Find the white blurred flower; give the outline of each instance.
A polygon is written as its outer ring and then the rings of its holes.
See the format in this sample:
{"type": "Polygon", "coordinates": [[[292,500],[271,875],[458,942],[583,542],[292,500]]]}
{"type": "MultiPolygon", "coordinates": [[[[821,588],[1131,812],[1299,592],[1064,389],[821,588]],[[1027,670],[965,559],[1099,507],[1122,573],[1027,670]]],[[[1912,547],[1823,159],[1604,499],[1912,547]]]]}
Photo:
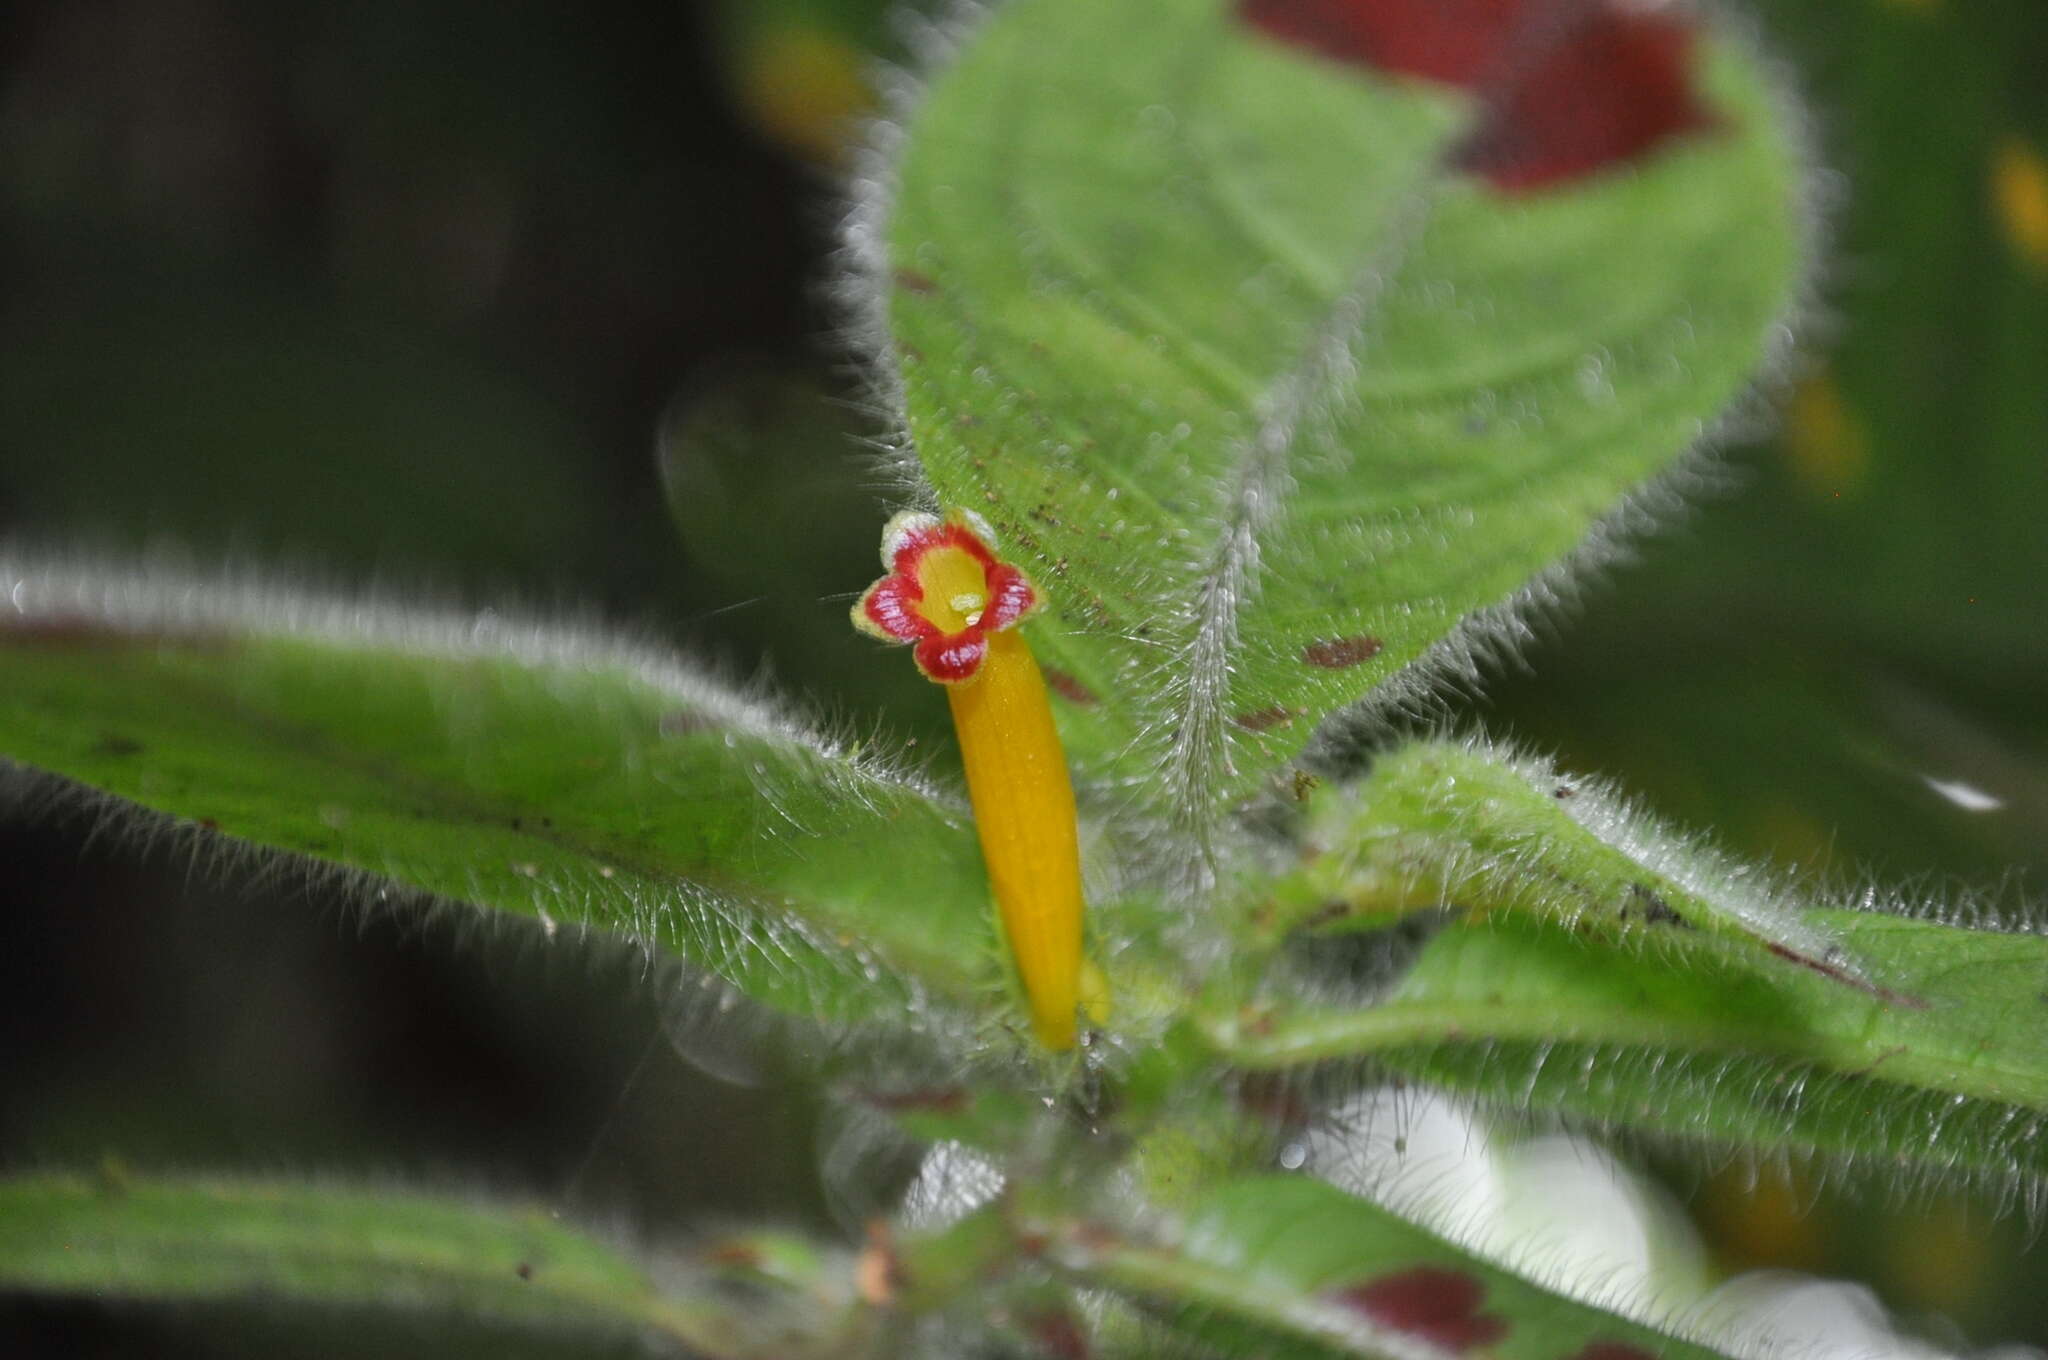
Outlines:
{"type": "Polygon", "coordinates": [[[1795,1355],[1808,1360],[1935,1360],[1951,1353],[1897,1335],[1877,1297],[1866,1287],[1840,1281],[1823,1280],[1784,1271],[1764,1270],[1737,1276],[1710,1293],[1696,1313],[1704,1324],[1731,1337],[1747,1354],[1795,1355]]]}
{"type": "Polygon", "coordinates": [[[1433,1093],[1385,1087],[1363,1091],[1329,1113],[1326,1122],[1308,1137],[1306,1169],[1324,1180],[1409,1216],[1427,1221],[1462,1241],[1467,1223],[1484,1234],[1499,1216],[1503,1194],[1489,1133],[1462,1108],[1433,1093]]]}
{"type": "Polygon", "coordinates": [[[1498,1236],[1517,1268],[1560,1289],[1641,1315],[1666,1316],[1678,1302],[1697,1297],[1708,1281],[1705,1252],[1682,1211],[1655,1187],[1588,1140],[1558,1134],[1512,1145],[1499,1154],[1506,1191],[1498,1236]]]}
{"type": "MultiPolygon", "coordinates": [[[[1701,1341],[1731,1354],[1778,1360],[1934,1360],[1957,1353],[1899,1333],[1872,1291],[1859,1285],[1776,1271],[1748,1273],[1713,1287],[1701,1240],[1677,1204],[1590,1140],[1559,1134],[1519,1142],[1496,1135],[1468,1109],[1437,1094],[1410,1089],[1380,1088],[1359,1093],[1337,1109],[1306,1143],[1307,1171],[1384,1206],[1547,1288],[1701,1341]]],[[[2044,1360],[2034,1347],[2010,1346],[1976,1353],[1978,1360],[2044,1360]]]]}
{"type": "Polygon", "coordinates": [[[948,1226],[997,1197],[1006,1181],[993,1161],[964,1144],[950,1141],[936,1143],[925,1153],[918,1174],[906,1192],[900,1213],[905,1228],[918,1231],[936,1230],[948,1226]]]}
{"type": "Polygon", "coordinates": [[[1498,1139],[1469,1110],[1432,1092],[1383,1088],[1362,1093],[1337,1111],[1329,1126],[1310,1139],[1308,1168],[1322,1178],[1395,1210],[1541,1284],[1637,1316],[1662,1315],[1679,1301],[1697,1298],[1705,1283],[1703,1256],[1696,1237],[1677,1209],[1593,1142],[1557,1134],[1519,1143],[1498,1139]]]}

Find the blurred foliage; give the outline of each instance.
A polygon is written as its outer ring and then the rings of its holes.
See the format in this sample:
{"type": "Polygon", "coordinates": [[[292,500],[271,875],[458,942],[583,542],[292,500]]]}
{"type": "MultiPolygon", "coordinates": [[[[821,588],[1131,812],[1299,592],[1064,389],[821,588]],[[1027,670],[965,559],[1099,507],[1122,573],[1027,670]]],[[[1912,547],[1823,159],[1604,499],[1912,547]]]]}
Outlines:
{"type": "MultiPolygon", "coordinates": [[[[852,108],[848,53],[891,42],[877,3],[503,5],[382,0],[329,10],[214,0],[22,1],[0,14],[0,531],[120,547],[151,539],[411,582],[591,598],[734,658],[767,654],[786,681],[915,726],[900,658],[848,661],[835,591],[866,580],[835,565],[871,532],[873,501],[847,451],[867,426],[855,410],[808,433],[717,452],[745,477],[733,497],[804,485],[820,536],[758,586],[736,580],[763,558],[756,520],[699,516],[675,550],[651,451],[660,415],[719,355],[760,352],[832,398],[847,396],[813,342],[829,325],[805,291],[821,274],[833,207],[823,182],[799,166],[852,108]],[[773,24],[800,34],[774,62],[773,24]]],[[[1780,433],[1729,452],[1746,486],[1653,540],[1489,693],[1481,718],[1623,780],[1663,812],[1749,851],[1855,878],[1865,870],[1989,885],[2048,860],[2048,610],[2048,270],[2041,157],[2048,154],[2048,11],[2035,0],[1756,0],[1761,35],[1811,96],[1821,156],[1841,180],[1813,347],[1780,433]],[[1973,812],[1928,782],[1963,783],[1999,804],[1973,812]]],[[[708,1205],[825,1221],[807,1107],[711,1081],[647,1038],[658,1021],[627,960],[572,973],[502,940],[479,954],[447,930],[355,923],[208,888],[97,846],[78,822],[52,832],[5,829],[4,1051],[17,1055],[0,1121],[0,1160],[81,1162],[114,1145],[175,1165],[258,1155],[295,1164],[433,1168],[487,1161],[502,1181],[671,1222],[708,1205]]],[[[1939,1308],[1979,1337],[2048,1337],[2040,1249],[2019,1256],[2025,1226],[1957,1201],[1900,1206],[1803,1175],[1700,1177],[1675,1168],[1730,1267],[1772,1264],[1872,1278],[1897,1306],[1939,1308]]],[[[220,1350],[144,1321],[47,1308],[0,1322],[0,1349],[59,1334],[105,1348],[204,1354],[312,1344],[243,1318],[205,1320],[220,1350]]]]}
{"type": "Polygon", "coordinates": [[[825,166],[842,166],[859,133],[861,121],[877,111],[873,75],[877,59],[901,57],[884,15],[897,8],[871,0],[725,0],[718,8],[727,82],[739,107],[764,131],[796,153],[825,166]]]}
{"type": "Polygon", "coordinates": [[[2005,157],[2048,136],[2048,96],[2035,76],[2048,52],[2048,9],[2023,3],[1837,6],[1770,0],[1765,31],[1812,97],[1817,148],[1835,180],[1827,209],[1833,244],[1811,328],[1817,339],[1776,436],[1731,453],[1745,486],[1644,547],[1641,565],[1589,590],[1583,614],[1528,656],[1528,675],[1494,687],[1494,721],[1560,748],[1577,764],[1613,772],[1691,825],[1716,828],[1736,848],[1852,874],[1957,876],[1980,885],[2048,863],[2047,612],[2040,606],[2048,559],[2048,287],[1998,186],[2005,157]],[[1966,782],[2003,805],[1976,812],[1927,781],[1966,782]]]}
{"type": "MultiPolygon", "coordinates": [[[[1811,325],[1814,341],[1776,432],[1729,452],[1740,487],[1643,546],[1640,563],[1588,588],[1581,609],[1492,687],[1484,721],[1560,752],[1569,764],[1610,773],[1682,823],[1711,830],[1728,848],[1814,869],[1852,886],[1868,878],[1925,883],[1931,896],[1975,889],[2021,917],[2039,919],[2048,849],[2048,511],[2048,295],[2029,158],[2048,149],[2048,9],[2027,0],[1864,0],[1856,5],[1760,0],[1762,36],[1788,63],[1815,110],[1814,142],[1833,179],[1825,209],[1833,242],[1811,325]]],[[[1703,1221],[1731,1267],[1771,1265],[1866,1278],[1904,1310],[1938,1309],[1977,1336],[2048,1336],[2048,1302],[2031,1286],[2048,1262],[2029,1229],[1983,1202],[1914,1198],[1908,1205],[1805,1173],[1699,1180],[1673,1169],[1697,1190],[1703,1221]]]]}
{"type": "MultiPolygon", "coordinates": [[[[129,552],[144,547],[349,580],[599,606],[751,666],[766,654],[792,686],[820,691],[844,658],[811,664],[810,632],[842,640],[843,605],[819,605],[818,624],[792,629],[722,581],[693,572],[678,552],[651,456],[661,413],[708,360],[747,351],[843,392],[816,342],[830,324],[811,297],[832,224],[823,184],[731,100],[715,16],[687,3],[274,5],[236,0],[29,0],[0,8],[0,532],[129,552]]],[[[9,1054],[0,1164],[89,1166],[116,1150],[144,1169],[250,1165],[447,1183],[453,1175],[647,1229],[740,1213],[830,1229],[816,1094],[762,1070],[740,1085],[708,1075],[665,1038],[664,995],[634,955],[538,951],[523,939],[354,914],[292,888],[194,883],[184,871],[93,840],[89,820],[0,827],[0,1048],[9,1054]]],[[[201,1308],[163,1317],[45,1303],[0,1306],[0,1352],[372,1355],[461,1343],[484,1355],[568,1353],[545,1339],[353,1319],[347,1330],[201,1308]]],[[[820,519],[870,521],[848,422],[782,454],[819,470],[820,519]]],[[[830,589],[853,589],[868,572],[871,526],[855,561],[834,567],[830,589]]]]}

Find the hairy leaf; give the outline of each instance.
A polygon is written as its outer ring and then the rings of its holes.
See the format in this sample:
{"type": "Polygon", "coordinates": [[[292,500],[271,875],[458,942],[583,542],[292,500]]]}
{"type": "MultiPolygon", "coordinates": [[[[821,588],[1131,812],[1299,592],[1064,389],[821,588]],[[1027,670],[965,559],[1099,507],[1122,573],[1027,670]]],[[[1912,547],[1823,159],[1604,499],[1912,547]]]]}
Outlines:
{"type": "Polygon", "coordinates": [[[1301,749],[1321,718],[1363,697],[1411,698],[1431,668],[1469,666],[1476,645],[1508,635],[1512,608],[1539,599],[1574,548],[1611,539],[1617,504],[1696,440],[1764,359],[1801,275],[1799,165],[1776,97],[1740,46],[1713,36],[1685,49],[1708,124],[1534,192],[1512,194],[1460,170],[1489,94],[1398,77],[1295,44],[1271,20],[1213,0],[1018,0],[983,23],[908,124],[893,210],[867,252],[887,308],[908,431],[937,498],[982,512],[1045,588],[1052,608],[1033,634],[1057,673],[1071,746],[1085,771],[1123,786],[1140,809],[1207,840],[1215,818],[1301,749]]]}
{"type": "Polygon", "coordinates": [[[1285,927],[1305,911],[1323,929],[1444,904],[1551,917],[1578,927],[1663,941],[1676,947],[1712,946],[1783,961],[1879,995],[1887,994],[1832,940],[1800,919],[1803,902],[1789,886],[1668,832],[1610,793],[1600,781],[1561,774],[1543,762],[1521,759],[1494,748],[1438,741],[1413,743],[1379,756],[1369,777],[1354,786],[1325,787],[1311,797],[1303,869],[1273,887],[1266,925],[1285,927]]]}
{"type": "Polygon", "coordinates": [[[1475,1351],[1507,1360],[1638,1360],[1706,1357],[1715,1352],[1549,1290],[1461,1249],[1366,1201],[1308,1177],[1261,1176],[1235,1181],[1213,1192],[1164,1240],[1133,1240],[1096,1227],[1070,1231],[1061,1242],[1061,1260],[1078,1276],[1134,1298],[1181,1330],[1237,1354],[1297,1357],[1356,1356],[1431,1356],[1475,1351]]]}
{"type": "Polygon", "coordinates": [[[2040,675],[2048,670],[2048,615],[2039,602],[2048,572],[2048,488],[2039,453],[2048,443],[2048,322],[2048,299],[1999,190],[2014,147],[2048,148],[2048,100],[2026,76],[2048,49],[2048,8],[2015,0],[1968,6],[1874,5],[1846,41],[1840,7],[1811,0],[1757,0],[1747,5],[1822,109],[1827,157],[1845,187],[1829,218],[1842,268],[1830,282],[1827,363],[1804,376],[1773,442],[1740,455],[1743,494],[1715,504],[1602,593],[1595,609],[1530,656],[1532,671],[1490,685],[1495,721],[1593,768],[1612,769],[1662,809],[1746,852],[1896,875],[1954,875],[1984,885],[2022,865],[2033,880],[2048,863],[2040,675]],[[1939,785],[1977,790],[1991,797],[1952,801],[1939,785]]]}
{"type": "MultiPolygon", "coordinates": [[[[351,885],[366,903],[424,894],[535,917],[547,928],[592,926],[666,948],[790,1012],[844,1019],[881,1016],[915,1023],[927,1002],[958,1002],[997,978],[979,856],[964,811],[885,752],[830,739],[650,648],[625,646],[585,627],[548,628],[486,614],[468,618],[284,594],[244,584],[115,573],[0,557],[0,757],[56,773],[168,817],[143,818],[133,806],[108,810],[110,825],[173,841],[199,864],[240,859],[253,850],[284,853],[270,871],[351,885]]],[[[76,796],[50,781],[30,795],[53,802],[76,796]]]]}
{"type": "Polygon", "coordinates": [[[1596,784],[1476,749],[1434,742],[1392,753],[1358,789],[1329,795],[1347,814],[1314,822],[1324,838],[1346,825],[1355,840],[1329,845],[1273,899],[1274,918],[1325,927],[1357,923],[1359,908],[1454,907],[1463,917],[1435,934],[1393,982],[1347,1006],[1302,998],[1299,988],[1271,987],[1212,1020],[1212,1033],[1234,1061],[1263,1068],[1375,1055],[1393,1067],[1520,1112],[1553,1112],[1770,1155],[1788,1151],[1877,1166],[1918,1178],[1949,1176],[2020,1194],[2037,1209],[2048,1194],[2048,1010],[2048,937],[1801,903],[1793,887],[1704,851],[1612,802],[1596,784]]]}
{"type": "Polygon", "coordinates": [[[601,1336],[635,1335],[661,1341],[663,1351],[718,1356],[738,1355],[747,1312],[713,1297],[673,1298],[657,1290],[641,1265],[537,1209],[364,1189],[287,1183],[38,1174],[0,1180],[0,1290],[137,1303],[247,1302],[265,1306],[342,1306],[487,1318],[601,1336]]]}

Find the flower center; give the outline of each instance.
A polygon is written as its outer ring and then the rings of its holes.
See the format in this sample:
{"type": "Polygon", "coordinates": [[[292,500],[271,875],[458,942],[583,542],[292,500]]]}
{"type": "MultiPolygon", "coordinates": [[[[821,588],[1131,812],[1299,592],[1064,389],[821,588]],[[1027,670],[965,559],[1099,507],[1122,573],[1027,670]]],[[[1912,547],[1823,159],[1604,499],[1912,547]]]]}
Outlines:
{"type": "Polygon", "coordinates": [[[922,597],[916,606],[918,612],[944,634],[957,633],[979,622],[987,602],[987,582],[982,564],[966,550],[952,546],[938,546],[924,553],[917,564],[916,573],[922,597]]]}

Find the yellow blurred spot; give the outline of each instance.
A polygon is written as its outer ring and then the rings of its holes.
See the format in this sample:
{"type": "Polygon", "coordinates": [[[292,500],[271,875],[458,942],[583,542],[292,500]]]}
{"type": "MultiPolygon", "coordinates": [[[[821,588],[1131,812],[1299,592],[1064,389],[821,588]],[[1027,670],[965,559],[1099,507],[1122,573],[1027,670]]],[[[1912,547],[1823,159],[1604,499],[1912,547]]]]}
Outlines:
{"type": "Polygon", "coordinates": [[[1747,822],[1747,843],[1757,847],[1775,861],[1815,872],[1826,872],[1833,855],[1834,839],[1832,831],[1809,812],[1790,801],[1773,798],[1753,800],[1747,822]]]}
{"type": "Polygon", "coordinates": [[[1980,1224],[1973,1224],[1963,1204],[1944,1204],[1934,1208],[1916,1222],[1902,1223],[1892,1238],[1890,1267],[1891,1281],[1899,1301],[1909,1306],[1951,1313],[1968,1311],[1997,1273],[1994,1267],[1995,1247],[1992,1235],[1980,1224]]]}
{"type": "Polygon", "coordinates": [[[1833,497],[1855,489],[1861,483],[1869,461],[1869,443],[1861,422],[1843,397],[1837,384],[1825,373],[1803,381],[1795,391],[1788,411],[1785,443],[1799,481],[1808,490],[1821,497],[1833,497]]]}
{"type": "Polygon", "coordinates": [[[876,1307],[886,1307],[895,1301],[901,1279],[902,1270],[887,1223],[879,1219],[868,1223],[867,1240],[856,1261],[855,1270],[856,1290],[862,1301],[876,1307]]]}
{"type": "Polygon", "coordinates": [[[1733,1168],[1712,1178],[1698,1204],[1703,1228],[1724,1264],[1733,1270],[1773,1267],[1816,1272],[1827,1264],[1827,1247],[1807,1194],[1786,1171],[1766,1169],[1752,1180],[1733,1168]]]}
{"type": "Polygon", "coordinates": [[[1992,172],[1992,194],[1997,217],[2011,247],[2028,267],[2040,275],[2048,275],[2048,165],[2038,152],[2017,136],[2006,139],[1994,154],[1992,172]]]}
{"type": "Polygon", "coordinates": [[[861,118],[873,107],[873,94],[863,74],[864,57],[850,44],[819,30],[794,26],[771,28],[755,36],[740,57],[739,92],[743,105],[759,126],[781,143],[812,160],[830,163],[842,159],[861,118]]]}
{"type": "Polygon", "coordinates": [[[1083,960],[1079,982],[1079,993],[1081,1010],[1091,1023],[1100,1025],[1108,1022],[1113,1012],[1112,993],[1107,977],[1093,960],[1083,960]]]}

